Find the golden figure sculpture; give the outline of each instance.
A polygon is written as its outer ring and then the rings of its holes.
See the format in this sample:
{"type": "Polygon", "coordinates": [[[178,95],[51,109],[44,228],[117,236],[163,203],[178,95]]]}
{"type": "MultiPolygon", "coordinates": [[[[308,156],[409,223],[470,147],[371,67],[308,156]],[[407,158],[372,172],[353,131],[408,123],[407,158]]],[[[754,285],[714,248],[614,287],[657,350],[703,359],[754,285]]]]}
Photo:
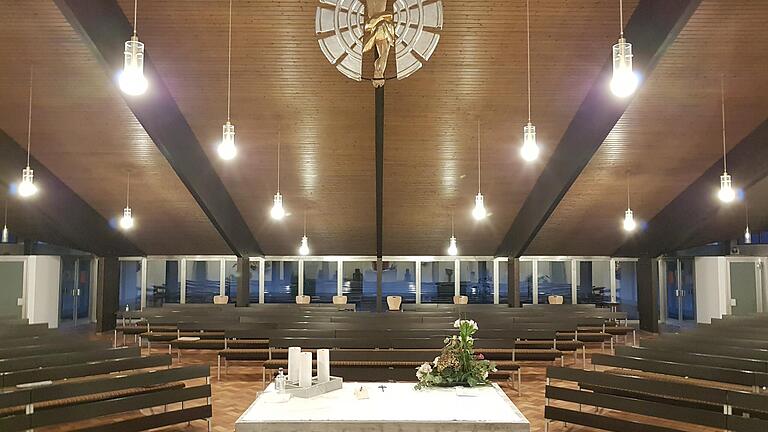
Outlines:
{"type": "Polygon", "coordinates": [[[385,73],[390,47],[394,46],[395,38],[395,34],[393,20],[393,14],[385,11],[387,4],[387,0],[366,0],[366,10],[367,20],[365,26],[365,32],[369,35],[363,47],[363,52],[369,52],[375,45],[378,56],[374,63],[374,78],[372,81],[374,87],[382,87],[385,82],[385,73]]]}

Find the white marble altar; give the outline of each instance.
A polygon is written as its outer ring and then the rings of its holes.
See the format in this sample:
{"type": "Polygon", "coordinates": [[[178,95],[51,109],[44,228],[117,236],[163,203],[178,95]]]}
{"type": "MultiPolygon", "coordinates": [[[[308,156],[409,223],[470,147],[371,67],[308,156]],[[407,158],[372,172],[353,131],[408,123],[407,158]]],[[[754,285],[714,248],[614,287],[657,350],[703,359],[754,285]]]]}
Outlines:
{"type": "Polygon", "coordinates": [[[266,389],[236,421],[236,432],[282,432],[291,431],[316,432],[529,432],[530,423],[497,385],[470,389],[466,392],[472,396],[460,396],[454,388],[414,390],[414,383],[345,383],[341,389],[309,399],[293,398],[283,403],[272,397],[275,392],[273,383],[266,389]],[[354,396],[354,391],[362,386],[368,389],[369,398],[360,400],[354,396]]]}

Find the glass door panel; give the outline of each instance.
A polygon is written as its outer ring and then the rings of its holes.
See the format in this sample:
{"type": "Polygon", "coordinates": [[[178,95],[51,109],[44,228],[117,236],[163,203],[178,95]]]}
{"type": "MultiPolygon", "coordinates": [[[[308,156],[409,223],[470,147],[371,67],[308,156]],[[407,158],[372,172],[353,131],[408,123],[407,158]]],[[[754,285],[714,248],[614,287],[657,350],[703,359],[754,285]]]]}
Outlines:
{"type": "Polygon", "coordinates": [[[679,259],[680,267],[679,282],[680,280],[680,293],[681,297],[679,300],[680,309],[679,314],[682,320],[695,321],[696,317],[695,300],[695,281],[694,262],[693,258],[684,258],[679,259]]]}
{"type": "Polygon", "coordinates": [[[75,306],[75,284],[77,276],[77,258],[69,256],[61,256],[61,263],[60,292],[60,300],[59,321],[62,323],[70,323],[74,320],[75,306]]]}
{"type": "Polygon", "coordinates": [[[9,317],[22,318],[22,307],[19,303],[19,299],[23,299],[23,284],[24,262],[19,261],[17,262],[0,262],[0,280],[3,284],[0,290],[0,316],[5,317],[9,317]]]}
{"type": "Polygon", "coordinates": [[[76,319],[85,319],[84,323],[88,321],[90,308],[90,297],[91,275],[91,258],[79,258],[77,261],[77,286],[75,294],[76,294],[76,319]]]}
{"type": "Polygon", "coordinates": [[[679,319],[680,313],[680,309],[678,283],[677,260],[673,259],[664,260],[666,294],[667,318],[676,320],[679,319]]]}

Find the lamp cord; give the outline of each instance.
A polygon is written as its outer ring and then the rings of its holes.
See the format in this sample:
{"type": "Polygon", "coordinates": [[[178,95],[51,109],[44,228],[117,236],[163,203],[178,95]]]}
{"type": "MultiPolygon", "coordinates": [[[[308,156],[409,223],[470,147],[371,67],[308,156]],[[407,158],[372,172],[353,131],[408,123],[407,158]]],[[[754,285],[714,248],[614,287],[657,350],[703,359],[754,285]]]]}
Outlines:
{"type": "Polygon", "coordinates": [[[620,37],[623,38],[624,36],[623,17],[623,0],[619,0],[620,6],[620,37]]]}
{"type": "Polygon", "coordinates": [[[128,208],[130,207],[129,203],[130,191],[130,171],[128,171],[127,189],[126,198],[126,208],[128,208]]]}
{"type": "Polygon", "coordinates": [[[277,193],[281,192],[280,191],[280,157],[281,135],[281,131],[279,126],[278,131],[278,138],[277,159],[277,193]]]}
{"type": "Polygon", "coordinates": [[[480,145],[480,141],[481,143],[480,134],[480,121],[478,118],[477,123],[477,146],[478,168],[478,194],[481,193],[481,178],[480,180],[481,172],[481,168],[480,145]]]}
{"type": "Polygon", "coordinates": [[[452,212],[451,217],[451,236],[454,237],[455,237],[454,228],[454,212],[452,212]]]}
{"type": "Polygon", "coordinates": [[[229,16],[228,39],[228,71],[227,94],[227,121],[230,121],[231,92],[231,59],[232,37],[232,0],[229,0],[229,16]]]}
{"type": "Polygon", "coordinates": [[[134,3],[134,11],[133,30],[133,35],[136,36],[137,34],[137,6],[138,0],[135,0],[134,3]]]}
{"type": "Polygon", "coordinates": [[[532,122],[531,121],[531,73],[530,50],[530,25],[529,4],[529,0],[526,0],[526,27],[527,49],[527,74],[528,108],[528,123],[532,122]]]}
{"type": "Polygon", "coordinates": [[[28,140],[27,144],[28,144],[27,148],[28,152],[27,157],[27,168],[29,168],[30,164],[31,137],[32,113],[32,98],[33,92],[32,94],[33,84],[33,67],[31,64],[30,69],[29,94],[28,119],[28,140]]]}
{"type": "Polygon", "coordinates": [[[722,128],[723,154],[724,173],[727,173],[727,161],[726,138],[726,132],[725,109],[724,77],[721,74],[721,106],[722,128]]]}
{"type": "Polygon", "coordinates": [[[307,227],[307,213],[305,208],[304,217],[304,230],[303,228],[304,233],[303,236],[306,237],[307,227]]]}

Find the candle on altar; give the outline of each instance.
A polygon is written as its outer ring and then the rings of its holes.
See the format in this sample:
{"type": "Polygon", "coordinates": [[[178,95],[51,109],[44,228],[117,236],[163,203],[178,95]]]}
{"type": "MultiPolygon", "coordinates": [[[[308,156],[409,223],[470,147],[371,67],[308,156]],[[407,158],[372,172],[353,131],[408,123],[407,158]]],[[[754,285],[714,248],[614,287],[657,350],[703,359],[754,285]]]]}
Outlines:
{"type": "Polygon", "coordinates": [[[312,381],[312,352],[300,352],[300,359],[299,386],[303,388],[311,387],[312,381]]]}
{"type": "Polygon", "coordinates": [[[317,360],[318,382],[323,383],[328,382],[330,379],[329,349],[317,349],[317,360]]]}
{"type": "Polygon", "coordinates": [[[288,381],[295,383],[299,381],[300,367],[300,361],[301,347],[288,347],[288,381]]]}

